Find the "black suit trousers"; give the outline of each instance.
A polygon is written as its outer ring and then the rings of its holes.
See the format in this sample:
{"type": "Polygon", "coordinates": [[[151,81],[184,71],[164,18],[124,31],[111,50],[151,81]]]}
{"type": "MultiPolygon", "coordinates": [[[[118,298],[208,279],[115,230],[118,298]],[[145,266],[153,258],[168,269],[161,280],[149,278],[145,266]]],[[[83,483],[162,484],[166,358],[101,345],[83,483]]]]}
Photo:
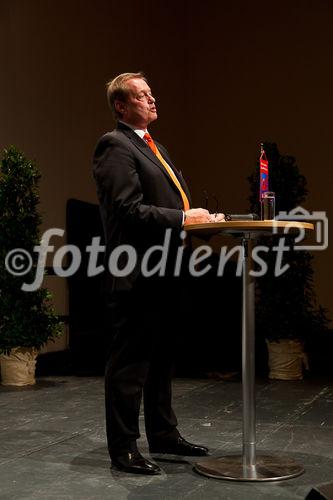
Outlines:
{"type": "Polygon", "coordinates": [[[112,336],[105,374],[106,425],[108,446],[111,457],[135,449],[135,441],[140,437],[139,426],[139,417],[142,394],[144,398],[144,414],[147,439],[150,443],[162,438],[172,439],[180,435],[176,429],[177,420],[171,406],[171,383],[177,338],[179,331],[177,319],[177,308],[181,307],[181,291],[180,278],[139,278],[131,290],[117,291],[109,295],[107,307],[112,336]]]}

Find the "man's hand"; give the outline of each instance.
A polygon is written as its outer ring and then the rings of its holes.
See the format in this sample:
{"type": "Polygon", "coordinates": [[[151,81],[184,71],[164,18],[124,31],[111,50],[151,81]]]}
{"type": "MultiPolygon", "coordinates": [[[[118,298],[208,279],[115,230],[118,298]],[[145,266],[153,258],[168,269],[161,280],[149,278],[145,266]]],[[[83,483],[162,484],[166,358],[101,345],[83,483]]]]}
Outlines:
{"type": "Polygon", "coordinates": [[[225,214],[221,213],[216,213],[214,214],[210,214],[211,218],[211,221],[209,222],[218,222],[225,221],[225,214]]]}
{"type": "Polygon", "coordinates": [[[185,219],[184,226],[192,224],[208,223],[213,222],[220,222],[225,220],[225,217],[223,213],[211,214],[208,210],[201,208],[194,208],[196,209],[191,209],[185,212],[186,217],[185,219]]]}

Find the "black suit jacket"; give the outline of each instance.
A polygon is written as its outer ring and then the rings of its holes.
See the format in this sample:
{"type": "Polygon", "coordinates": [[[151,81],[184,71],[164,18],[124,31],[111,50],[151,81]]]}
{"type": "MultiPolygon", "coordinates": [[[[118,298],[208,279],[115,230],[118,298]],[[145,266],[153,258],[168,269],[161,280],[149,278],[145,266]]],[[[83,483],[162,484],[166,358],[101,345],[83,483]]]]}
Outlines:
{"type": "MultiPolygon", "coordinates": [[[[146,250],[153,245],[160,244],[164,241],[165,230],[170,227],[173,231],[170,247],[170,255],[181,242],[179,235],[182,225],[183,216],[182,212],[183,204],[179,191],[161,163],[143,139],[138,136],[131,128],[122,123],[118,123],[117,128],[113,131],[104,135],[99,141],[95,150],[93,166],[105,235],[106,247],[106,260],[115,247],[126,244],[135,247],[138,257],[138,261],[134,272],[127,278],[111,278],[112,289],[126,289],[131,287],[136,278],[140,273],[141,258],[146,250]]],[[[174,167],[168,154],[163,146],[155,141],[158,148],[164,158],[174,171],[184,191],[190,200],[190,194],[187,186],[179,171],[174,167]]]]}

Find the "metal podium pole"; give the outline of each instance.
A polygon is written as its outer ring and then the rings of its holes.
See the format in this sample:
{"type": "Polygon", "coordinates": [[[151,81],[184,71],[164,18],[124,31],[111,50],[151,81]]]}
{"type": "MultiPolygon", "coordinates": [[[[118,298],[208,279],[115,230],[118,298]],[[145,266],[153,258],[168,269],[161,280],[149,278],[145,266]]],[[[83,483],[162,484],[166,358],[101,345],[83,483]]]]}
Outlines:
{"type": "Polygon", "coordinates": [[[242,299],[242,381],[243,405],[243,468],[245,472],[251,476],[255,471],[256,459],[256,425],[255,402],[255,319],[254,315],[255,307],[255,281],[253,276],[250,272],[252,268],[252,258],[253,240],[244,236],[242,241],[243,245],[243,267],[242,282],[243,280],[242,299]]]}
{"type": "Polygon", "coordinates": [[[292,459],[285,457],[256,454],[256,425],[255,402],[255,279],[252,272],[252,252],[254,245],[255,234],[248,232],[244,232],[242,237],[243,255],[242,326],[242,385],[243,407],[243,455],[230,455],[218,458],[208,458],[202,459],[195,464],[195,470],[201,474],[214,478],[238,481],[273,481],[286,479],[298,476],[304,472],[303,466],[299,465],[292,459]]]}

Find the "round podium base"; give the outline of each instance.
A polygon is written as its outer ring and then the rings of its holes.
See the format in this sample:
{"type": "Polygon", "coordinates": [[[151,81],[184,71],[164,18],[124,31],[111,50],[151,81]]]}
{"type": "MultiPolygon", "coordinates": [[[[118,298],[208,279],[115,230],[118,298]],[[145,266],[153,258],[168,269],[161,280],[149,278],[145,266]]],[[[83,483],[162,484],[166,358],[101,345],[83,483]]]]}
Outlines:
{"type": "Polygon", "coordinates": [[[304,472],[304,468],[292,459],[285,457],[278,457],[266,455],[258,455],[256,459],[256,465],[252,466],[247,466],[243,465],[243,455],[232,455],[216,458],[202,459],[195,464],[194,469],[199,473],[206,476],[221,479],[237,481],[277,481],[292,478],[300,475],[304,472]]]}

